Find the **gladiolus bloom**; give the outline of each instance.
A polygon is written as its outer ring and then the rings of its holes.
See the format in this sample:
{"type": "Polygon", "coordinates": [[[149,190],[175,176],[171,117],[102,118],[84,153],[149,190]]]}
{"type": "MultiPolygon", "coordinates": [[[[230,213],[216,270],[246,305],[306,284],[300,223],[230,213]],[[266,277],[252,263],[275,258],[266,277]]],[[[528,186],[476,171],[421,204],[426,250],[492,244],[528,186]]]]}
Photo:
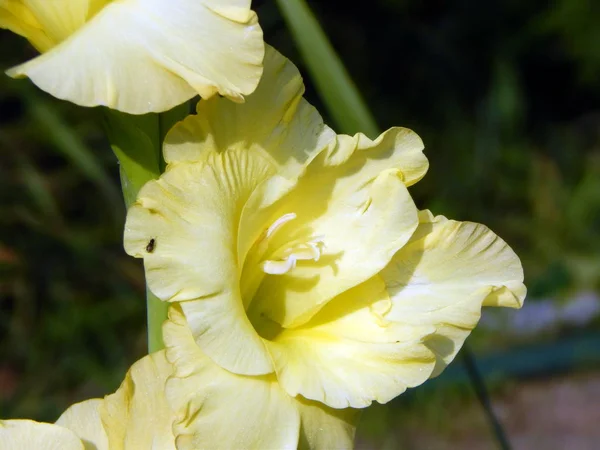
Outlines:
{"type": "MultiPolygon", "coordinates": [[[[507,244],[482,225],[455,222],[417,210],[406,188],[423,177],[428,167],[420,138],[410,130],[395,127],[372,141],[360,133],[354,136],[337,135],[325,125],[317,111],[302,98],[303,84],[296,67],[270,48],[265,59],[265,72],[257,90],[241,105],[215,98],[198,104],[198,114],[178,123],[167,136],[164,149],[167,171],[158,179],[145,184],[128,213],[124,245],[129,254],[143,258],[149,288],[162,300],[178,303],[198,350],[171,362],[184,373],[203,372],[207,358],[235,376],[274,382],[291,398],[311,400],[335,409],[368,407],[373,401],[386,402],[440,372],[452,359],[478,320],[482,306],[521,306],[525,293],[521,263],[507,244]],[[150,253],[146,248],[151,239],[154,244],[150,253]]],[[[190,342],[167,327],[163,335],[171,353],[188,348],[190,342]]],[[[216,402],[223,392],[210,397],[216,402]]]]}
{"type": "Polygon", "coordinates": [[[132,114],[166,111],[198,94],[206,99],[217,93],[238,101],[254,90],[261,76],[264,45],[255,13],[250,10],[250,0],[22,0],[0,0],[0,26],[23,36],[43,54],[6,72],[13,77],[29,77],[38,87],[54,96],[84,106],[102,105],[132,114]]]}

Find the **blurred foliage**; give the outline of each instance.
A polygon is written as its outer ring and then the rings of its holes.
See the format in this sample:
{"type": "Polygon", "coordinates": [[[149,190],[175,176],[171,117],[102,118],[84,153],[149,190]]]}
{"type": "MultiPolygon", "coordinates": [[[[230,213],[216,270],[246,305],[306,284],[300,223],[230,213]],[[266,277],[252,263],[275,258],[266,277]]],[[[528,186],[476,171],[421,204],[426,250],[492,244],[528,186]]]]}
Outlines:
{"type": "MultiPolygon", "coordinates": [[[[16,81],[1,77],[0,82],[1,95],[0,157],[0,402],[2,416],[54,419],[68,403],[92,396],[102,395],[117,386],[131,361],[144,354],[145,346],[144,326],[145,316],[143,272],[137,263],[124,255],[121,242],[124,208],[119,190],[116,161],[98,127],[96,111],[78,109],[50,98],[38,92],[25,81],[16,81]]],[[[2,35],[4,47],[11,36],[2,35]]]]}
{"type": "MultiPolygon", "coordinates": [[[[487,2],[391,0],[352,3],[340,0],[319,1],[308,1],[381,128],[400,125],[414,129],[424,140],[431,167],[426,178],[411,189],[419,206],[456,219],[483,222],[505,239],[523,259],[531,301],[545,296],[560,299],[582,290],[600,291],[600,10],[592,0],[529,1],[493,0],[487,2]]],[[[118,165],[102,132],[100,112],[60,102],[35,89],[29,82],[0,77],[0,415],[52,420],[70,403],[115,389],[130,364],[145,352],[144,276],[140,264],[123,254],[121,241],[124,210],[118,191],[118,165]]],[[[302,59],[273,1],[254,1],[268,42],[288,56],[307,74],[302,59]]],[[[4,31],[0,33],[1,65],[4,69],[35,55],[25,41],[4,31]]],[[[376,408],[367,414],[366,427],[376,433],[394,409],[376,408]]],[[[426,397],[434,423],[451,395],[426,397]]],[[[312,83],[306,75],[307,98],[324,111],[312,83]]],[[[335,117],[325,117],[335,127],[335,117]]]]}

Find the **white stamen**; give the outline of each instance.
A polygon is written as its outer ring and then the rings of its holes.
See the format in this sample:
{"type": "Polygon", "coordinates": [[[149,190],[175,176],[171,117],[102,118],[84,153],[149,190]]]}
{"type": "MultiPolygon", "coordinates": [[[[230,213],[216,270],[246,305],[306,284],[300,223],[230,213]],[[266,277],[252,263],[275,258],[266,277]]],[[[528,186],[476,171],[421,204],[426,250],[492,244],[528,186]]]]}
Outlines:
{"type": "Polygon", "coordinates": [[[313,254],[313,258],[312,258],[316,263],[319,259],[321,254],[319,247],[319,243],[315,242],[308,242],[307,244],[311,249],[313,254]]]}
{"type": "MultiPolygon", "coordinates": [[[[263,260],[261,265],[264,273],[276,275],[281,275],[289,272],[295,268],[298,261],[306,261],[311,260],[316,262],[319,261],[324,245],[324,236],[319,235],[303,242],[298,240],[290,242],[277,250],[273,252],[269,252],[272,259],[263,260]]],[[[264,233],[258,244],[258,250],[260,256],[266,253],[270,243],[269,239],[286,224],[298,216],[294,212],[285,214],[276,220],[264,233]]]]}
{"type": "Polygon", "coordinates": [[[264,261],[262,265],[264,273],[279,275],[287,273],[295,268],[298,261],[305,261],[312,260],[316,262],[319,261],[322,251],[321,249],[324,245],[321,238],[314,238],[307,242],[297,244],[286,249],[278,259],[264,261]]]}
{"type": "Polygon", "coordinates": [[[296,259],[293,254],[284,260],[276,261],[268,260],[263,262],[263,271],[268,274],[275,275],[281,275],[287,273],[293,269],[296,265],[296,259]]]}
{"type": "Polygon", "coordinates": [[[270,237],[279,229],[285,224],[290,221],[296,218],[298,216],[294,213],[287,213],[279,218],[267,229],[266,234],[266,238],[270,237]]]}

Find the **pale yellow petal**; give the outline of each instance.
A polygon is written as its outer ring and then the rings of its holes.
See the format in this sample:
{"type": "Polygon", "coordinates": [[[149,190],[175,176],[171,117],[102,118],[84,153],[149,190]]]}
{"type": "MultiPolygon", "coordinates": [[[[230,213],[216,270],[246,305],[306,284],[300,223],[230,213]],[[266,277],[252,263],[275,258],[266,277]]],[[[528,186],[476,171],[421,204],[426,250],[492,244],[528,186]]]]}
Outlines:
{"type": "Polygon", "coordinates": [[[90,6],[90,0],[21,0],[21,2],[37,20],[40,26],[52,41],[56,44],[60,43],[83,26],[88,18],[88,14],[90,6]]]}
{"type": "Polygon", "coordinates": [[[175,449],[175,443],[172,431],[172,425],[175,418],[165,396],[165,387],[167,378],[172,375],[173,369],[167,360],[163,350],[149,355],[138,361],[131,367],[119,389],[113,394],[106,397],[99,408],[100,415],[107,434],[110,450],[133,450],[142,449],[165,450],[175,449]]]}
{"type": "Polygon", "coordinates": [[[191,98],[197,93],[206,98],[218,93],[239,101],[255,89],[261,75],[264,46],[256,15],[249,10],[249,2],[244,3],[237,0],[223,1],[217,8],[214,1],[192,0],[123,0],[110,2],[91,19],[58,45],[40,56],[7,72],[14,77],[28,77],[42,89],[57,97],[85,106],[102,105],[125,112],[135,114],[165,111],[191,98]]]}
{"type": "MultiPolygon", "coordinates": [[[[299,262],[294,269],[283,275],[266,275],[251,303],[249,315],[265,315],[286,328],[297,326],[307,321],[330,299],[370,278],[386,266],[394,254],[410,237],[418,225],[417,210],[403,180],[402,170],[393,166],[388,169],[368,170],[368,150],[361,152],[349,141],[341,139],[355,150],[356,159],[349,156],[340,166],[328,166],[322,153],[311,163],[305,176],[300,179],[297,186],[276,205],[277,209],[271,217],[275,218],[287,213],[293,213],[298,217],[270,240],[270,249],[286,248],[288,241],[310,242],[318,239],[320,246],[320,255],[317,261],[299,262]]],[[[375,151],[372,158],[376,159],[380,152],[375,151]]]]}
{"type": "Polygon", "coordinates": [[[173,429],[176,436],[177,448],[181,450],[212,449],[297,449],[300,421],[300,415],[293,400],[279,386],[273,375],[254,377],[235,375],[219,367],[201,352],[189,330],[184,317],[178,306],[171,306],[169,314],[170,320],[164,325],[164,338],[167,349],[167,356],[176,368],[175,376],[168,381],[166,394],[173,409],[180,413],[173,429]]]}
{"type": "Polygon", "coordinates": [[[299,394],[307,398],[321,402],[335,408],[360,408],[368,406],[374,401],[385,403],[405,391],[407,387],[419,385],[428,378],[435,364],[435,357],[424,343],[424,338],[436,329],[430,326],[405,326],[388,322],[383,315],[391,305],[382,281],[375,277],[330,301],[310,322],[300,328],[285,330],[271,337],[267,344],[272,355],[281,385],[292,396],[299,394]]]}
{"type": "Polygon", "coordinates": [[[303,98],[304,86],[299,72],[293,63],[272,48],[267,46],[264,62],[264,71],[263,76],[255,92],[248,96],[243,104],[236,104],[218,97],[198,103],[197,114],[189,116],[172,128],[166,137],[164,149],[164,157],[167,162],[198,161],[203,159],[207,153],[214,151],[222,152],[231,149],[251,149],[263,153],[275,166],[279,175],[290,178],[296,178],[306,163],[327,146],[335,137],[335,133],[325,125],[318,111],[303,98]]]}
{"type": "Polygon", "coordinates": [[[410,242],[397,253],[390,264],[380,275],[384,280],[393,304],[391,311],[386,315],[386,319],[408,324],[431,325],[436,328],[436,333],[430,337],[428,344],[438,357],[434,376],[440,373],[453,359],[465,340],[479,320],[482,306],[494,306],[521,307],[526,291],[523,281],[523,270],[518,257],[506,243],[483,225],[467,222],[451,221],[442,216],[434,218],[429,212],[420,213],[421,223],[410,242]]]}
{"type": "Polygon", "coordinates": [[[336,144],[328,147],[326,151],[319,155],[319,162],[308,169],[313,171],[312,176],[319,176],[323,167],[332,168],[349,176],[335,187],[340,193],[356,183],[368,181],[384,170],[392,168],[397,169],[400,177],[406,186],[411,186],[423,178],[429,168],[428,161],[423,152],[424,145],[420,137],[410,129],[399,127],[395,127],[387,130],[374,140],[370,139],[362,133],[358,133],[354,136],[340,135],[336,144]]]}
{"type": "Polygon", "coordinates": [[[262,339],[256,332],[244,312],[242,300],[239,296],[239,291],[230,291],[208,298],[204,298],[196,301],[182,302],[181,307],[189,321],[191,330],[196,337],[196,341],[203,351],[215,362],[221,366],[235,373],[254,375],[267,374],[273,372],[272,361],[262,339]]]}
{"type": "Polygon", "coordinates": [[[299,450],[350,450],[354,448],[354,438],[360,410],[347,408],[348,409],[336,409],[330,408],[318,402],[308,401],[298,396],[296,404],[300,412],[301,422],[300,441],[298,447],[299,450]]]}
{"type": "Polygon", "coordinates": [[[66,39],[80,28],[112,0],[0,0],[0,28],[6,28],[24,37],[41,52],[46,52],[66,39]]]}
{"type": "Polygon", "coordinates": [[[204,0],[206,5],[215,12],[232,20],[241,23],[247,22],[253,13],[250,9],[251,0],[204,0]]]}
{"type": "Polygon", "coordinates": [[[183,307],[194,335],[203,351],[220,365],[237,373],[262,374],[272,372],[272,366],[267,351],[246,316],[239,288],[240,271],[236,246],[241,212],[247,199],[257,187],[270,176],[272,169],[260,154],[238,150],[212,154],[202,163],[183,163],[170,166],[160,179],[146,184],[140,192],[137,201],[129,210],[125,230],[125,249],[131,255],[144,258],[147,281],[152,292],[165,301],[184,301],[183,307]],[[150,253],[147,248],[153,238],[153,244],[150,253]]]}
{"type": "Polygon", "coordinates": [[[303,98],[304,86],[298,69],[289,60],[267,45],[263,76],[255,92],[248,96],[244,104],[235,104],[225,99],[215,97],[207,101],[199,102],[196,115],[191,115],[173,127],[166,137],[164,148],[165,160],[170,163],[200,161],[213,151],[224,152],[232,149],[257,152],[263,155],[276,170],[276,175],[262,185],[249,199],[242,216],[238,239],[238,259],[243,262],[251,246],[263,230],[264,222],[270,219],[268,211],[259,215],[261,209],[279,199],[295,185],[295,181],[308,163],[331,142],[335,139],[335,133],[325,125],[318,111],[303,98]]]}
{"type": "Polygon", "coordinates": [[[62,414],[56,422],[56,424],[69,429],[75,433],[82,441],[86,450],[108,450],[108,439],[103,427],[99,412],[99,408],[103,401],[102,399],[91,399],[71,406],[62,414]]]}
{"type": "Polygon", "coordinates": [[[5,28],[28,39],[32,45],[40,51],[46,51],[56,44],[47,34],[37,19],[22,0],[2,0],[0,3],[0,28],[5,28]]]}
{"type": "Polygon", "coordinates": [[[29,420],[0,420],[0,449],[6,450],[85,450],[82,442],[73,432],[63,427],[57,425],[45,423],[41,423],[29,420]]]}

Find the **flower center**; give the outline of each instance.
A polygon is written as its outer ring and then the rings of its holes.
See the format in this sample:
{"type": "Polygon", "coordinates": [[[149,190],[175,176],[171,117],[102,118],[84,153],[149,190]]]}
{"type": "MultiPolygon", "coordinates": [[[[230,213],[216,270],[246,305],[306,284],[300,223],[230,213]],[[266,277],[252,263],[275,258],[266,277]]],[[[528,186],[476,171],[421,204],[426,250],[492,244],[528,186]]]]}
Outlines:
{"type": "Polygon", "coordinates": [[[324,245],[324,236],[311,236],[293,239],[286,239],[286,235],[282,234],[282,229],[290,222],[298,217],[294,212],[282,215],[260,235],[245,261],[241,280],[242,296],[246,309],[248,308],[265,275],[284,275],[295,269],[299,261],[318,261],[323,251],[324,245]]]}
{"type": "MultiPolygon", "coordinates": [[[[305,261],[309,260],[318,261],[321,255],[324,244],[322,235],[306,240],[297,240],[289,242],[272,252],[270,256],[262,262],[262,269],[264,273],[274,275],[280,275],[288,273],[296,267],[297,261],[305,261]]],[[[288,213],[276,220],[267,230],[262,244],[268,249],[269,243],[269,239],[281,228],[287,223],[296,218],[296,213],[288,213]]]]}

